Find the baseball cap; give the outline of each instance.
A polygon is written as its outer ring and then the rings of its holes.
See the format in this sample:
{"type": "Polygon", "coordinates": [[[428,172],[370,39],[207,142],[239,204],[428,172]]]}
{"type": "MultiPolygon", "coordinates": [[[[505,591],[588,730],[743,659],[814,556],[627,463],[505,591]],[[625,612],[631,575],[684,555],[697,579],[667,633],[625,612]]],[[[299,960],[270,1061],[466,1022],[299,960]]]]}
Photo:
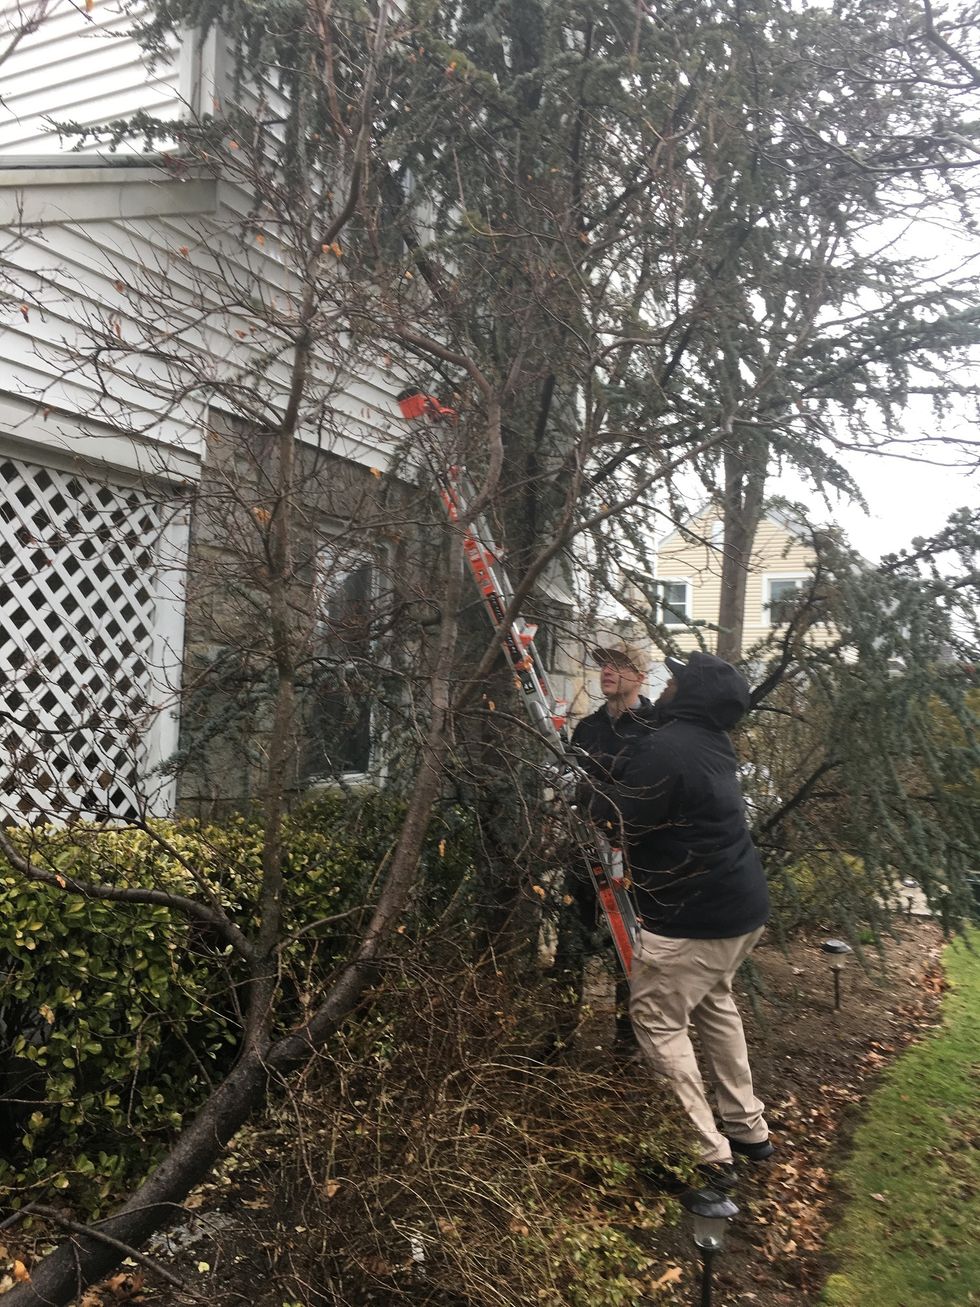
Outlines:
{"type": "Polygon", "coordinates": [[[594,662],[600,666],[609,663],[614,664],[627,665],[640,674],[645,675],[649,668],[650,659],[647,651],[635,643],[623,640],[614,640],[591,648],[591,656],[594,662]]]}
{"type": "Polygon", "coordinates": [[[670,656],[664,657],[664,664],[668,670],[674,677],[683,674],[688,668],[688,664],[684,661],[670,656]]]}

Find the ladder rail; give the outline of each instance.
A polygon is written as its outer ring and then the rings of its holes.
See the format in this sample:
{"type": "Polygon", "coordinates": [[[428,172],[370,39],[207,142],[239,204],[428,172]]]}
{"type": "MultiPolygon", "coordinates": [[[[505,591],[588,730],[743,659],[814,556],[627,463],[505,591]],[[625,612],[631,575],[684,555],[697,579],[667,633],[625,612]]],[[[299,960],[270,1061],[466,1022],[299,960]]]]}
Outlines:
{"type": "MultiPolygon", "coordinates": [[[[566,812],[579,855],[586,865],[622,968],[629,977],[634,947],[640,928],[625,868],[622,849],[610,843],[571,803],[565,802],[566,812]]],[[[466,501],[474,496],[472,486],[464,471],[455,467],[442,475],[434,471],[442,501],[450,521],[463,526],[464,556],[494,631],[502,630],[514,593],[486,519],[482,514],[467,522],[466,501]]],[[[564,779],[578,783],[588,782],[589,776],[576,757],[566,736],[563,703],[556,697],[533,637],[536,628],[525,628],[515,620],[507,623],[502,642],[533,725],[563,757],[564,779]]],[[[454,410],[410,387],[397,398],[406,421],[434,424],[458,419],[454,410]]]]}

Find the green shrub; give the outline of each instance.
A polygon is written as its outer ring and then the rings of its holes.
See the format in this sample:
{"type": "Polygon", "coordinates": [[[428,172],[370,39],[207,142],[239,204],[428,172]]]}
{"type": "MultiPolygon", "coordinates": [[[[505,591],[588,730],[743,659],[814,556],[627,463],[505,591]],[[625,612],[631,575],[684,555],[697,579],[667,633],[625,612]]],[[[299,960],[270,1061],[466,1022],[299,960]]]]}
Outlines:
{"type": "Polygon", "coordinates": [[[860,859],[851,855],[828,855],[815,854],[779,868],[769,877],[774,918],[787,933],[800,926],[838,924],[854,915],[854,905],[874,899],[876,887],[860,859]]]}
{"type": "MultiPolygon", "coordinates": [[[[237,1049],[246,977],[242,965],[210,932],[163,907],[105,902],[26,881],[0,862],[0,1092],[0,1108],[0,1188],[15,1188],[22,1202],[49,1191],[70,1189],[74,1204],[92,1210],[145,1169],[233,1061],[237,1049]]],[[[326,917],[339,921],[299,935],[286,951],[279,1024],[286,1026],[300,1013],[300,995],[314,999],[316,985],[343,954],[397,836],[404,805],[382,797],[327,794],[297,810],[285,823],[286,936],[326,917]]],[[[248,933],[256,924],[263,836],[257,821],[241,817],[219,827],[188,821],[158,823],[153,829],[180,856],[173,856],[151,832],[87,827],[11,832],[38,865],[85,882],[162,889],[200,898],[194,878],[180,859],[195,867],[239,926],[248,933]]],[[[450,809],[435,820],[425,852],[416,924],[442,905],[469,870],[473,840],[466,815],[450,809]]]]}

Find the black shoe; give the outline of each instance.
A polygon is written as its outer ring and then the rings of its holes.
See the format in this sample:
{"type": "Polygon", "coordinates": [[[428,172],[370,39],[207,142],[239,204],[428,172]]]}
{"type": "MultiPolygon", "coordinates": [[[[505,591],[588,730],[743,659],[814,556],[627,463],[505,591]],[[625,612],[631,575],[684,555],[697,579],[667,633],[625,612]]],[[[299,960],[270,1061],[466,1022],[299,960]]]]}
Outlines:
{"type": "Polygon", "coordinates": [[[699,1180],[703,1180],[706,1187],[715,1189],[723,1193],[734,1188],[738,1179],[736,1169],[733,1163],[714,1162],[698,1164],[697,1169],[699,1180]]]}
{"type": "Polygon", "coordinates": [[[744,1142],[728,1137],[732,1150],[752,1162],[763,1162],[772,1156],[775,1150],[770,1138],[754,1143],[744,1142]]]}

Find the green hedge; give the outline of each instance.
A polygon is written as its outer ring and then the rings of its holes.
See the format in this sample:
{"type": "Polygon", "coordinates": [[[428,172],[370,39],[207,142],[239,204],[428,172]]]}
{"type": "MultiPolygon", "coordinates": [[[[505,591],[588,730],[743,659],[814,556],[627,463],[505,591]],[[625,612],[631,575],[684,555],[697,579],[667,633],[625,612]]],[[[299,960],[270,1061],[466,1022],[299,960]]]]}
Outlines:
{"type": "MultiPolygon", "coordinates": [[[[234,1059],[240,1033],[239,1002],[244,1003],[242,967],[210,933],[163,908],[105,902],[28,882],[0,861],[0,1189],[14,1189],[22,1202],[54,1190],[70,1190],[73,1203],[91,1210],[145,1169],[234,1059]]],[[[329,794],[297,810],[286,822],[286,935],[314,921],[344,913],[368,900],[398,832],[403,806],[384,797],[329,794]]],[[[199,897],[192,875],[147,832],[76,827],[70,830],[11,832],[38,865],[87,881],[164,889],[199,897]]],[[[189,822],[159,823],[155,829],[204,876],[235,920],[248,932],[255,926],[262,851],[261,825],[243,816],[219,827],[189,822]]],[[[437,911],[470,869],[474,844],[470,820],[458,810],[446,810],[433,823],[424,857],[420,916],[437,911]]],[[[357,915],[301,936],[287,951],[280,1018],[285,1025],[297,1015],[300,991],[314,987],[346,949],[357,915]]]]}

